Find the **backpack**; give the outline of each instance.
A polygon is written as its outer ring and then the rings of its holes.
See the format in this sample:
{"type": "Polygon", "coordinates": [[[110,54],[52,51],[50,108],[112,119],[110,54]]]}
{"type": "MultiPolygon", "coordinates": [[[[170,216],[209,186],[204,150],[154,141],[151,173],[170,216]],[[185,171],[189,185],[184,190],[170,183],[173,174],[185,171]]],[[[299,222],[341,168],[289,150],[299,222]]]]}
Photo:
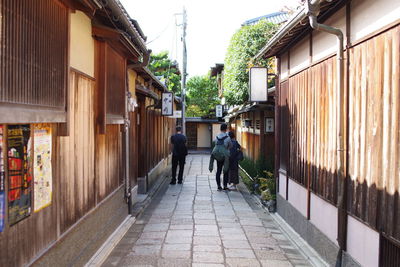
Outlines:
{"type": "Polygon", "coordinates": [[[225,136],[222,138],[218,138],[217,136],[217,141],[213,149],[211,154],[212,154],[214,158],[218,161],[224,161],[226,156],[229,156],[229,152],[227,148],[224,145],[224,140],[229,136],[225,136]]]}

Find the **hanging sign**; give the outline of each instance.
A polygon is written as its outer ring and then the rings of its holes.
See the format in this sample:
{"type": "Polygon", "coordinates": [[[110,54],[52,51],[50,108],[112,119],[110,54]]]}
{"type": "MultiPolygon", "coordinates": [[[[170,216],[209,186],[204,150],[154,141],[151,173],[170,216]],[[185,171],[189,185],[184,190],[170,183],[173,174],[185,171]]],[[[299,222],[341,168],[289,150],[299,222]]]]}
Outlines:
{"type": "Polygon", "coordinates": [[[252,67],[254,68],[251,68],[249,73],[250,77],[249,76],[250,100],[252,102],[257,102],[266,101],[268,100],[267,89],[267,83],[268,85],[267,79],[268,75],[267,74],[267,68],[256,67],[252,67]]]}
{"type": "Polygon", "coordinates": [[[52,166],[51,162],[52,146],[52,141],[51,128],[47,125],[38,125],[33,128],[34,152],[33,160],[34,180],[34,211],[36,212],[50,205],[52,200],[52,166]]]}
{"type": "Polygon", "coordinates": [[[221,118],[223,117],[223,106],[221,105],[216,105],[216,117],[221,118]]]}
{"type": "Polygon", "coordinates": [[[173,93],[169,92],[165,92],[167,93],[162,93],[162,115],[165,116],[172,116],[173,114],[173,93]]]}
{"type": "Polygon", "coordinates": [[[4,156],[3,158],[4,153],[3,149],[4,145],[4,138],[3,140],[4,134],[4,126],[0,124],[0,232],[2,232],[4,228],[5,210],[5,177],[4,160],[4,156]]]}
{"type": "Polygon", "coordinates": [[[8,147],[7,145],[8,167],[8,182],[9,186],[8,193],[8,205],[9,223],[12,225],[30,215],[31,211],[31,183],[32,179],[31,160],[30,156],[31,154],[30,127],[29,125],[9,125],[7,128],[7,139],[8,147]]]}

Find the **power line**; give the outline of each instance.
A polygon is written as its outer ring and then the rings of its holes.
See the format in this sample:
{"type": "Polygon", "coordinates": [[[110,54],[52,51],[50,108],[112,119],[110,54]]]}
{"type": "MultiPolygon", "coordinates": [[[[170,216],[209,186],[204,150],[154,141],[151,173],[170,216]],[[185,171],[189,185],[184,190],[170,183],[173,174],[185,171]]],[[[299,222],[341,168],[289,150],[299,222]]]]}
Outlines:
{"type": "Polygon", "coordinates": [[[170,20],[166,27],[154,38],[146,43],[147,44],[149,44],[158,39],[165,33],[171,24],[171,20],[170,20]]]}

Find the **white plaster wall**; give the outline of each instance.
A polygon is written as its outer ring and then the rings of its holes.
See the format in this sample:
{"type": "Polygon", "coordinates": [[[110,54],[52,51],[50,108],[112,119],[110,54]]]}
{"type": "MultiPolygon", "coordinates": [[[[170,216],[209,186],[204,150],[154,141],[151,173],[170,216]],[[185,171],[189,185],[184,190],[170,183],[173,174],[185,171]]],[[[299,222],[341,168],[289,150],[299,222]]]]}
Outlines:
{"type": "Polygon", "coordinates": [[[289,71],[291,76],[292,75],[309,66],[310,64],[310,45],[309,38],[308,36],[304,38],[292,48],[290,50],[290,61],[289,63],[290,69],[289,71]]]}
{"type": "Polygon", "coordinates": [[[211,132],[209,129],[209,125],[207,124],[198,124],[197,133],[197,147],[203,148],[207,148],[211,147],[211,132]]]}
{"type": "Polygon", "coordinates": [[[303,216],[307,216],[307,191],[306,189],[290,179],[289,178],[288,195],[288,200],[303,216]]]}
{"type": "Polygon", "coordinates": [[[220,132],[220,125],[222,124],[213,124],[212,127],[212,139],[213,141],[220,132]]]}
{"type": "MultiPolygon", "coordinates": [[[[313,40],[312,55],[312,61],[314,62],[318,61],[331,54],[336,53],[337,47],[337,39],[335,35],[329,34],[325,32],[317,31],[314,30],[312,40],[313,40]]],[[[323,23],[325,24],[342,30],[344,36],[346,36],[346,15],[345,8],[343,8],[337,12],[332,16],[323,23]]],[[[345,46],[346,41],[344,38],[343,42],[345,46]]]]}
{"type": "Polygon", "coordinates": [[[284,198],[286,198],[286,175],[285,175],[281,173],[279,173],[279,194],[284,198]]]}
{"type": "Polygon", "coordinates": [[[351,6],[351,42],[354,42],[364,37],[369,34],[374,32],[391,23],[400,19],[400,0],[353,0],[351,6]]]}
{"type": "Polygon", "coordinates": [[[337,239],[337,230],[338,222],[337,224],[338,209],[333,205],[327,202],[318,196],[311,192],[310,207],[310,221],[323,233],[333,242],[338,246],[337,239]]]}
{"type": "Polygon", "coordinates": [[[282,80],[287,78],[289,74],[288,69],[288,53],[284,53],[281,57],[280,70],[280,79],[282,80]]]}
{"type": "Polygon", "coordinates": [[[92,28],[91,19],[82,12],[77,10],[75,13],[71,13],[71,17],[70,42],[70,66],[94,78],[94,41],[92,37],[92,28]]]}
{"type": "Polygon", "coordinates": [[[379,234],[375,231],[353,218],[354,217],[349,216],[348,218],[347,245],[347,252],[364,267],[377,267],[379,263],[379,234]]]}

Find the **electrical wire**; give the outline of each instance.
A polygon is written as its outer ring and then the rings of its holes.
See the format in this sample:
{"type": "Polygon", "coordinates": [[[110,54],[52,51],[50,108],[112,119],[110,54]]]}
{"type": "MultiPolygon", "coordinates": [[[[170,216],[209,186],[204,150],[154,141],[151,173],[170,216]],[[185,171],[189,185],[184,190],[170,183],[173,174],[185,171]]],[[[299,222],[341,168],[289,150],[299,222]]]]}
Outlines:
{"type": "Polygon", "coordinates": [[[146,43],[147,44],[149,44],[158,39],[167,31],[171,24],[171,20],[170,20],[166,27],[154,38],[146,43]]]}

